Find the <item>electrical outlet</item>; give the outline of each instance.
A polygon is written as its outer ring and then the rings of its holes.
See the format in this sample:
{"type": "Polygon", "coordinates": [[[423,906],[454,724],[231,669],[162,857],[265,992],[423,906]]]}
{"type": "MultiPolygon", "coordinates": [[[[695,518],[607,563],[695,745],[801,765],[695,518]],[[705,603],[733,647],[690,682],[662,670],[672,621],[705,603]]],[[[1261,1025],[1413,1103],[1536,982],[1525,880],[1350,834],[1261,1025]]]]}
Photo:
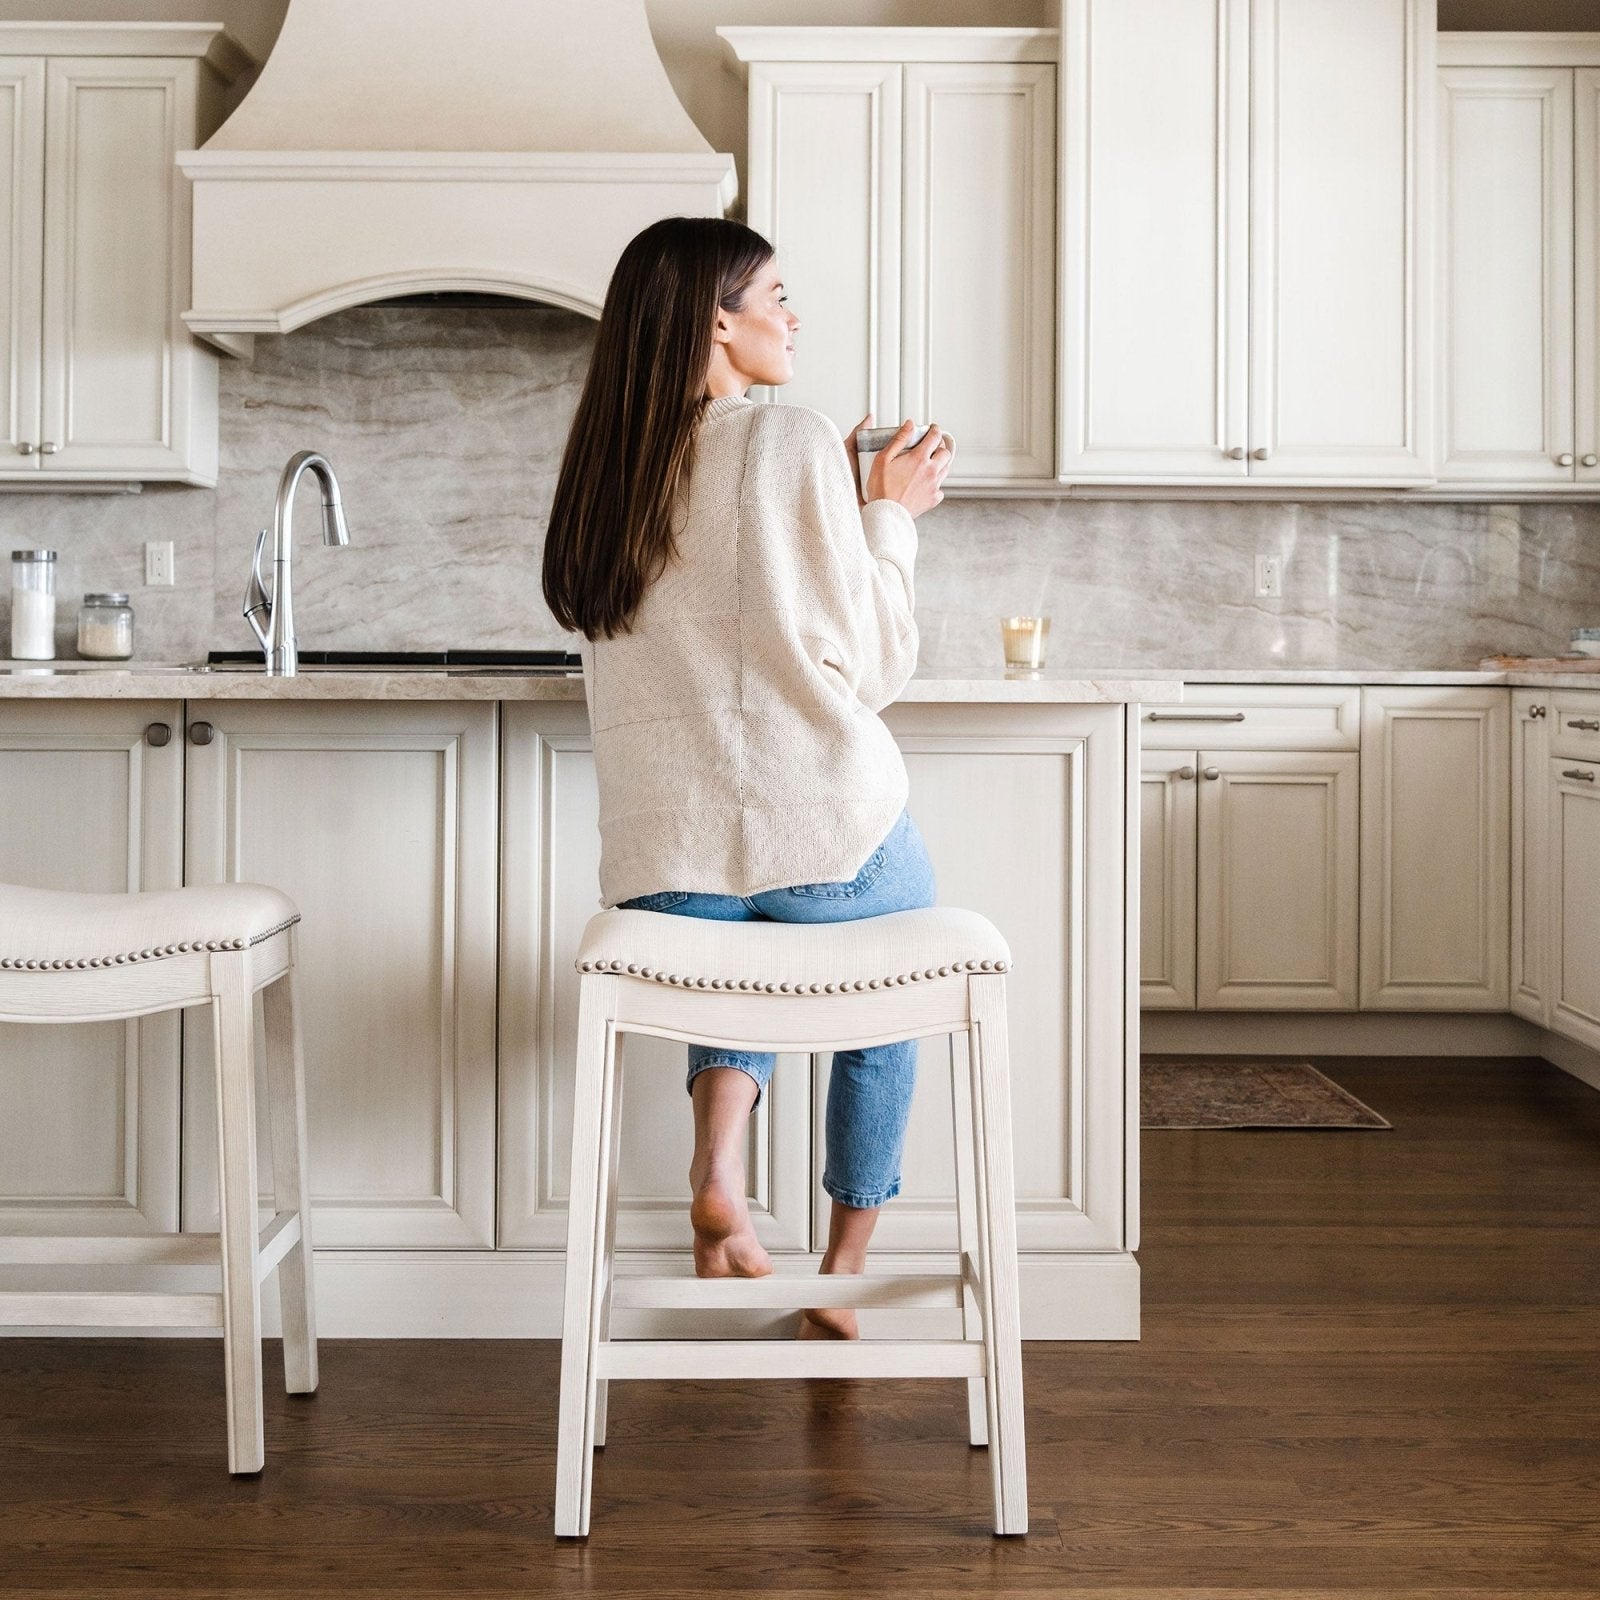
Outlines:
{"type": "Polygon", "coordinates": [[[145,582],[147,586],[172,586],[175,582],[175,549],[173,541],[150,541],[145,544],[145,582]]]}
{"type": "Polygon", "coordinates": [[[1282,597],[1282,567],[1280,557],[1272,555],[1258,555],[1255,559],[1255,596],[1260,597],[1282,597]]]}

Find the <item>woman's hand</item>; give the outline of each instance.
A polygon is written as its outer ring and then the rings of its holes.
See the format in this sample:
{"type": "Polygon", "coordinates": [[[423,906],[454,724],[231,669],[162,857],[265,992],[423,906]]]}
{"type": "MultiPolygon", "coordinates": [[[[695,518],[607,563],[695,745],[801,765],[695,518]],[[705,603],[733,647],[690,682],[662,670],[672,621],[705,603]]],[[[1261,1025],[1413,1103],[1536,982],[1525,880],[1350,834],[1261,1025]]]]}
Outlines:
{"type": "Polygon", "coordinates": [[[866,500],[889,499],[898,501],[914,518],[943,501],[942,484],[952,462],[953,441],[932,422],[920,443],[907,447],[915,425],[908,419],[874,460],[866,489],[866,500]]]}

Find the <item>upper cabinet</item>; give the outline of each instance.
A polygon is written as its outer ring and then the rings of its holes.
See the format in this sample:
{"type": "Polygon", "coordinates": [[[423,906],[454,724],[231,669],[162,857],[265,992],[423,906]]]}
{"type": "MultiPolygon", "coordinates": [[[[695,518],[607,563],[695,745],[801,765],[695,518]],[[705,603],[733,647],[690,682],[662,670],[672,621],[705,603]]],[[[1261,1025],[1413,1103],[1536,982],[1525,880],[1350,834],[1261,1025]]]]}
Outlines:
{"type": "Polygon", "coordinates": [[[1052,480],[1054,467],[1056,36],[1054,30],[730,27],[717,30],[749,72],[748,220],[775,245],[791,305],[801,319],[795,374],[780,398],[823,411],[845,431],[869,410],[882,426],[910,415],[939,423],[958,443],[951,483],[972,485],[1052,480]]]}
{"type": "Polygon", "coordinates": [[[1600,483],[1600,352],[1597,348],[1600,268],[1600,36],[1448,35],[1440,36],[1441,419],[1441,478],[1463,488],[1593,492],[1600,483]]]}
{"type": "Polygon", "coordinates": [[[1415,485],[1433,482],[1431,293],[1433,5],[1414,0],[1062,0],[1062,197],[1059,473],[1064,480],[1162,484],[1415,485]]]}
{"type": "Polygon", "coordinates": [[[225,85],[248,65],[248,57],[216,28],[183,24],[0,24],[0,268],[8,290],[0,299],[0,486],[63,487],[101,482],[172,481],[214,485],[217,473],[217,358],[190,335],[180,318],[189,301],[189,187],[174,165],[175,153],[201,142],[219,122],[225,85]]]}

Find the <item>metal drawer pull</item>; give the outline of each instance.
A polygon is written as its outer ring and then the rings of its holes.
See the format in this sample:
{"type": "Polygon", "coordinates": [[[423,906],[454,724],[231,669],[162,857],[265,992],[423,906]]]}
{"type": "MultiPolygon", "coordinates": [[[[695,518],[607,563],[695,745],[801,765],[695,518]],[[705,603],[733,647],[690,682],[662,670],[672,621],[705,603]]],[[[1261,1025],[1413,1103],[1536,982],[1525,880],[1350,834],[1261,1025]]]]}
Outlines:
{"type": "Polygon", "coordinates": [[[1229,713],[1175,712],[1165,712],[1152,711],[1147,719],[1153,722],[1210,723],[1240,723],[1246,721],[1246,713],[1241,711],[1229,713]]]}
{"type": "Polygon", "coordinates": [[[1567,722],[1567,726],[1571,729],[1588,732],[1600,732],[1600,720],[1571,719],[1567,722]]]}
{"type": "Polygon", "coordinates": [[[190,725],[189,731],[191,742],[196,745],[201,746],[209,745],[212,741],[214,736],[214,726],[206,721],[197,721],[190,725]]]}
{"type": "Polygon", "coordinates": [[[1594,770],[1572,769],[1563,771],[1561,775],[1563,778],[1581,781],[1592,782],[1596,781],[1594,770]]]}
{"type": "Polygon", "coordinates": [[[158,748],[164,747],[170,743],[172,734],[171,726],[164,722],[156,722],[149,725],[146,730],[146,741],[152,746],[158,748]]]}
{"type": "Polygon", "coordinates": [[[1176,776],[1181,780],[1192,780],[1196,775],[1196,770],[1194,766],[1190,765],[1186,765],[1176,771],[1176,776]]]}
{"type": "Polygon", "coordinates": [[[1215,766],[1209,766],[1204,769],[1203,775],[1205,779],[1214,781],[1220,778],[1220,770],[1215,766]]]}

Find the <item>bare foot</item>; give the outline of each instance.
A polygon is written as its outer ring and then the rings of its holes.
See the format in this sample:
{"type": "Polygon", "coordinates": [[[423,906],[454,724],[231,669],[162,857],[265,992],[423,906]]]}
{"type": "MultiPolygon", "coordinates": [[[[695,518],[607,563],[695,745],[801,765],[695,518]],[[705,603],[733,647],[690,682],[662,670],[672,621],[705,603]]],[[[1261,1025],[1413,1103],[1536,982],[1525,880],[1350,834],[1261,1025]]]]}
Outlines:
{"type": "Polygon", "coordinates": [[[758,1277],[771,1274],[773,1267],[770,1256],[760,1243],[749,1218],[748,1206],[743,1190],[742,1175],[710,1171],[695,1186],[689,1215],[695,1234],[693,1252],[697,1277],[758,1277]]]}
{"type": "Polygon", "coordinates": [[[854,1310],[833,1308],[803,1310],[797,1336],[801,1339],[859,1339],[857,1314],[854,1310]]]}

